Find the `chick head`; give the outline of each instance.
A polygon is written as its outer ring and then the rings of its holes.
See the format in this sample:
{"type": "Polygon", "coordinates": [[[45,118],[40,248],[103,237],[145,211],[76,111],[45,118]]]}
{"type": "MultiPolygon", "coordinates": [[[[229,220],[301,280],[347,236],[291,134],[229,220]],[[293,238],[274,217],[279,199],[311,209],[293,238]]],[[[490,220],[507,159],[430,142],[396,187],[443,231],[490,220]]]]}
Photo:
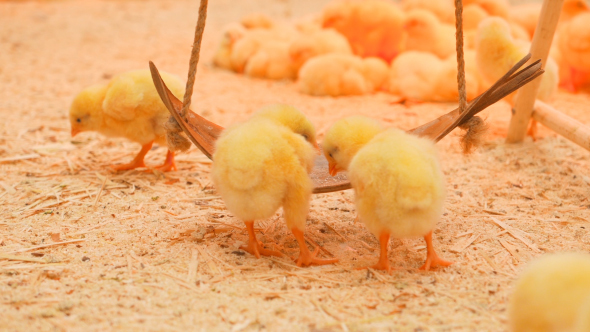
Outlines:
{"type": "Polygon", "coordinates": [[[566,18],[570,18],[582,12],[588,11],[590,10],[590,6],[588,4],[585,0],[565,0],[563,4],[562,12],[562,16],[565,16],[566,18]]]}
{"type": "Polygon", "coordinates": [[[416,9],[409,12],[406,16],[403,27],[406,33],[413,38],[419,38],[430,35],[434,33],[437,26],[440,23],[437,18],[434,14],[426,10],[420,9],[416,9]]]}
{"type": "Polygon", "coordinates": [[[100,128],[102,119],[102,106],[106,91],[106,87],[103,85],[95,85],[85,89],[76,96],[70,108],[69,115],[71,126],[71,132],[72,138],[80,132],[89,131],[95,131],[100,128]]]}
{"type": "Polygon", "coordinates": [[[315,128],[311,122],[303,113],[293,106],[282,104],[276,104],[264,107],[257,112],[254,116],[269,119],[292,130],[293,132],[302,136],[308,142],[317,149],[319,150],[316,139],[316,133],[315,128]]]}
{"type": "Polygon", "coordinates": [[[489,17],[482,20],[478,26],[477,33],[477,42],[484,40],[496,40],[499,38],[504,37],[511,40],[511,32],[509,24],[503,19],[499,17],[489,17]]]}
{"type": "Polygon", "coordinates": [[[347,170],[351,161],[358,151],[384,129],[378,121],[366,117],[358,116],[354,116],[339,120],[328,130],[322,144],[323,152],[329,163],[329,171],[330,175],[335,176],[338,172],[347,170]]]}

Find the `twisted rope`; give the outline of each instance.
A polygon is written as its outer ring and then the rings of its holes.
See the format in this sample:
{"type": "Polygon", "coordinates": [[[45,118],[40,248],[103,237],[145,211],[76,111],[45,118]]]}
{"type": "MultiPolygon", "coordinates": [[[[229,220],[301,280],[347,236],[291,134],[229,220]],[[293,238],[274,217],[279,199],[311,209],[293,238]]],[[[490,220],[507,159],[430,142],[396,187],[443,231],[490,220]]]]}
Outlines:
{"type": "MultiPolygon", "coordinates": [[[[180,116],[186,120],[186,114],[190,107],[196,74],[200,53],[201,44],[205,26],[207,11],[208,0],[201,0],[199,10],[199,15],[196,27],[189,65],[188,76],[183,99],[183,106],[180,112],[180,116]]],[[[181,135],[182,129],[172,115],[169,119],[165,126],[167,133],[166,137],[169,149],[173,151],[179,150],[184,151],[189,149],[191,144],[185,137],[181,135]]]]}
{"type": "Polygon", "coordinates": [[[184,119],[187,111],[190,107],[194,84],[200,53],[201,43],[206,21],[208,0],[201,0],[199,10],[199,15],[196,28],[189,66],[188,76],[183,101],[183,107],[180,114],[184,119]]]}
{"type": "Polygon", "coordinates": [[[465,111],[467,106],[466,88],[465,69],[465,64],[463,46],[463,28],[462,15],[463,9],[462,0],[455,0],[456,45],[457,61],[457,67],[458,71],[457,76],[458,87],[459,97],[459,109],[462,114],[465,111]]]}

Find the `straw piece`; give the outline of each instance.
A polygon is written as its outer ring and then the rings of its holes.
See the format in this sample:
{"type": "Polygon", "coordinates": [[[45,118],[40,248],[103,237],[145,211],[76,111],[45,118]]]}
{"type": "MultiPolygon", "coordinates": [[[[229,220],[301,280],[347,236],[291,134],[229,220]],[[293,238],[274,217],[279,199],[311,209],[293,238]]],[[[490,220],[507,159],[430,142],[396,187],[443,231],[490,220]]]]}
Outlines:
{"type": "Polygon", "coordinates": [[[519,230],[517,230],[508,225],[494,217],[490,217],[491,221],[505,230],[512,236],[524,243],[524,244],[532,250],[537,253],[541,252],[536,245],[528,240],[523,236],[525,233],[519,230]]]}
{"type": "Polygon", "coordinates": [[[43,245],[40,245],[28,248],[21,249],[7,252],[8,253],[14,253],[25,252],[29,251],[43,248],[47,248],[61,245],[65,245],[69,244],[78,243],[86,241],[85,239],[76,239],[78,240],[73,240],[60,242],[43,245]]]}

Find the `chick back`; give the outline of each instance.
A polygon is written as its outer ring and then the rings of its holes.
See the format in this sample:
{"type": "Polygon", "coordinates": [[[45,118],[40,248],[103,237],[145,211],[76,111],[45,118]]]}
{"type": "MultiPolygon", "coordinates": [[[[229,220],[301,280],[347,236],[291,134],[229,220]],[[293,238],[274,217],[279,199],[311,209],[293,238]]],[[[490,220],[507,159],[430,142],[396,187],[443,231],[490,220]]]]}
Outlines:
{"type": "MultiPolygon", "coordinates": [[[[102,133],[108,136],[122,136],[139,143],[144,144],[150,141],[155,141],[160,144],[166,144],[164,124],[169,117],[169,113],[160,98],[154,86],[149,70],[136,70],[117,75],[108,83],[106,94],[102,104],[102,108],[104,112],[104,124],[102,133]]],[[[181,98],[184,92],[183,84],[176,76],[162,72],[161,74],[166,84],[176,97],[181,98]]]]}
{"type": "Polygon", "coordinates": [[[252,220],[268,218],[281,206],[288,195],[293,194],[294,188],[300,188],[305,196],[311,194],[312,184],[307,173],[307,164],[301,160],[312,158],[314,148],[298,135],[291,132],[285,127],[279,126],[267,119],[253,119],[248,122],[227,129],[218,140],[213,158],[212,178],[228,209],[238,217],[244,220],[252,220]]]}
{"type": "Polygon", "coordinates": [[[378,135],[360,150],[351,162],[349,169],[349,176],[356,195],[356,204],[359,215],[370,231],[377,235],[383,231],[387,230],[395,237],[423,236],[433,229],[438,218],[440,217],[445,196],[443,178],[440,168],[434,143],[426,139],[411,135],[393,128],[378,135]]]}

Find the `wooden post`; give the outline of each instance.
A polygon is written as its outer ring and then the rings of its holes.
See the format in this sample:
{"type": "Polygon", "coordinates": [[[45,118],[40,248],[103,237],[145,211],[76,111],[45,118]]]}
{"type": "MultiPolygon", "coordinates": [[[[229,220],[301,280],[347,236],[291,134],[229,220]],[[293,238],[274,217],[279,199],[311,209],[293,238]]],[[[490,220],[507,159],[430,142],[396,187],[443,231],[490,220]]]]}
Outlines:
{"type": "MultiPolygon", "coordinates": [[[[542,63],[542,67],[544,67],[548,56],[552,41],[557,25],[564,0],[544,0],[539,19],[533,38],[530,52],[532,56],[530,61],[541,59],[542,63]]],[[[517,94],[512,116],[509,126],[507,138],[507,143],[516,143],[520,142],[524,139],[527,129],[531,117],[536,96],[542,77],[541,76],[522,88],[517,94]]]]}
{"type": "Polygon", "coordinates": [[[540,101],[536,101],[533,115],[533,119],[554,131],[565,138],[575,143],[588,150],[590,150],[590,127],[585,125],[574,119],[564,114],[550,106],[540,101]]]}

